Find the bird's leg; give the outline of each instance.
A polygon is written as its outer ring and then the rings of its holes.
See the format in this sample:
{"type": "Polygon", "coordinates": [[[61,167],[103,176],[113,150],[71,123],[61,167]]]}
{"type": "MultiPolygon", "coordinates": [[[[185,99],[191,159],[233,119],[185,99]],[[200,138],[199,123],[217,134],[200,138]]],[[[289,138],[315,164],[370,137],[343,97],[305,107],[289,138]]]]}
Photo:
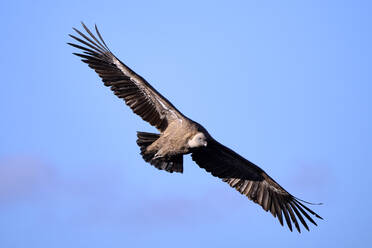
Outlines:
{"type": "Polygon", "coordinates": [[[164,156],[160,154],[160,150],[154,155],[153,159],[157,159],[165,157],[164,156]]]}

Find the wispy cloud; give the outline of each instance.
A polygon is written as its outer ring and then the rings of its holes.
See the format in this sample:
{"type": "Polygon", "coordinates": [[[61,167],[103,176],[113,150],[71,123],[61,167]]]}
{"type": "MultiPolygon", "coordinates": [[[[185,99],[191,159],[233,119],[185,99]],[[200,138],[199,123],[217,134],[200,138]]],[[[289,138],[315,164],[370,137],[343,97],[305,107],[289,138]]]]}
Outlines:
{"type": "Polygon", "coordinates": [[[4,158],[0,159],[0,202],[6,202],[23,199],[32,196],[32,194],[41,189],[46,185],[52,182],[52,178],[54,173],[52,168],[42,161],[34,157],[22,156],[17,157],[12,157],[4,158]]]}
{"type": "Polygon", "coordinates": [[[230,207],[236,202],[235,197],[240,195],[221,182],[225,190],[206,185],[203,189],[193,196],[185,192],[171,191],[164,192],[160,191],[153,194],[144,194],[148,186],[142,183],[135,184],[129,183],[121,167],[105,165],[83,166],[87,169],[76,170],[68,173],[61,173],[54,165],[32,157],[13,157],[0,160],[0,200],[3,204],[10,203],[14,206],[20,204],[42,214],[38,220],[39,225],[48,225],[54,222],[64,225],[79,227],[85,227],[100,226],[113,227],[124,230],[154,230],[158,227],[166,227],[177,226],[185,228],[191,227],[196,223],[212,222],[225,217],[225,208],[230,207]]]}

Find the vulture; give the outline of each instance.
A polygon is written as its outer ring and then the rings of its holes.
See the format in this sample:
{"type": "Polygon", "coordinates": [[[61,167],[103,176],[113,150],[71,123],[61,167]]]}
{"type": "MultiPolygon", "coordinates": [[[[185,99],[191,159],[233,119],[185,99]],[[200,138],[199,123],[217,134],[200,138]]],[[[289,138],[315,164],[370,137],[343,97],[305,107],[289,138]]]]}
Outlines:
{"type": "Polygon", "coordinates": [[[159,134],[146,132],[137,132],[137,143],[140,149],[140,153],[144,160],[160,170],[183,173],[183,155],[191,154],[192,159],[197,165],[234,188],[277,218],[283,227],[283,218],[292,232],[292,224],[301,233],[300,223],[309,231],[306,220],[315,225],[314,216],[323,219],[306,205],[311,203],[296,198],[283,188],[262,169],[214,139],[203,126],[183,115],[178,109],[147,82],[144,78],[137,74],[117,58],[110,50],[104,41],[95,24],[95,35],[82,23],[85,33],[73,28],[77,35],[70,35],[78,44],[68,43],[82,52],[73,54],[81,57],[82,61],[95,71],[103,81],[104,85],[109,87],[117,97],[122,98],[135,114],[139,115],[142,119],[158,129],[159,134]]]}

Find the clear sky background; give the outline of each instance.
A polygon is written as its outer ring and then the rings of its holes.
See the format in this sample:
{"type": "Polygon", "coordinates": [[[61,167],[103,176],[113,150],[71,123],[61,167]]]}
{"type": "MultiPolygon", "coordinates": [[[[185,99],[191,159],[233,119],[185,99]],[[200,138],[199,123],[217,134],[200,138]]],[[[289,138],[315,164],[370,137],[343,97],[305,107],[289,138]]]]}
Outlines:
{"type": "Polygon", "coordinates": [[[251,247],[255,246],[318,247],[367,247],[371,241],[371,204],[372,127],[371,115],[372,71],[372,7],[369,1],[339,1],[134,1],[1,1],[0,6],[1,33],[0,150],[0,247],[251,247]],[[97,23],[112,52],[144,77],[186,115],[202,124],[218,140],[260,166],[290,192],[300,198],[314,202],[324,202],[323,206],[311,206],[325,219],[309,232],[292,233],[269,214],[218,179],[201,169],[187,156],[183,175],[170,174],[153,168],[142,160],[136,142],[136,131],[156,131],[138,117],[103,85],[95,73],[71,54],[75,49],[66,45],[73,26],[80,28],[80,20],[90,27],[97,23]]]}

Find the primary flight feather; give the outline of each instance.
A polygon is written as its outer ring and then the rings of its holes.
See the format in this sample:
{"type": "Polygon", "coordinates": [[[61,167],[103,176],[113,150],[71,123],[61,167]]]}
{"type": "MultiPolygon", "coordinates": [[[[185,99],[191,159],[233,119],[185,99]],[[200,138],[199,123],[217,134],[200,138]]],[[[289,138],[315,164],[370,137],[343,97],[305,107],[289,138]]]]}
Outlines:
{"type": "Polygon", "coordinates": [[[181,113],[164,97],[158,92],[143,78],[132,70],[122,62],[109,50],[95,25],[96,36],[82,23],[87,35],[74,28],[79,36],[69,35],[78,42],[78,44],[68,43],[70,45],[81,50],[83,53],[73,53],[82,58],[83,62],[96,71],[106,86],[110,87],[114,94],[125,101],[132,111],[159,130],[160,134],[137,132],[137,140],[143,159],[159,169],[171,172],[183,172],[183,155],[190,154],[196,163],[214,176],[218,177],[259,205],[266,211],[270,211],[274,217],[277,217],[281,225],[283,225],[283,216],[290,230],[292,231],[292,223],[300,233],[300,222],[308,230],[307,220],[317,226],[311,215],[321,219],[321,217],[304,205],[305,202],[291,195],[260,168],[225,146],[214,140],[204,127],[188,118],[181,113]]]}

